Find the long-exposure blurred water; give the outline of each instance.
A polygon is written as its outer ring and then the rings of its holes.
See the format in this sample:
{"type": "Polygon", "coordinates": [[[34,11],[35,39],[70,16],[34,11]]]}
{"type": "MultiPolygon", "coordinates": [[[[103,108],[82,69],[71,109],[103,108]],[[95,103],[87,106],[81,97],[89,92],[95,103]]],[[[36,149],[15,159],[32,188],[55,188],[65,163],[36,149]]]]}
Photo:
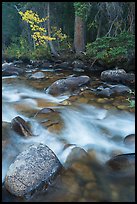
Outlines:
{"type": "MultiPolygon", "coordinates": [[[[57,180],[55,186],[45,192],[40,192],[29,200],[32,201],[45,202],[51,201],[55,202],[92,201],[126,201],[130,202],[134,201],[135,192],[134,185],[134,177],[118,178],[112,177],[104,171],[106,170],[105,164],[112,156],[114,152],[129,153],[135,152],[135,146],[125,146],[123,142],[125,136],[135,133],[135,114],[126,110],[120,110],[116,108],[104,108],[104,104],[98,104],[96,95],[92,99],[90,103],[84,102],[77,102],[67,105],[63,105],[62,101],[69,99],[69,95],[54,97],[45,93],[44,88],[48,87],[54,81],[72,74],[70,71],[59,74],[55,74],[52,70],[50,71],[42,70],[49,78],[45,80],[33,80],[29,79],[25,76],[19,77],[3,77],[2,82],[2,121],[9,122],[16,116],[20,116],[25,120],[30,122],[34,136],[26,139],[16,134],[11,133],[9,136],[9,142],[3,152],[2,159],[2,182],[4,182],[5,176],[9,166],[20,152],[30,144],[37,143],[41,143],[45,144],[51,148],[65,167],[69,155],[75,147],[81,148],[88,153],[94,152],[98,166],[98,170],[94,167],[92,167],[92,159],[86,162],[86,168],[93,171],[95,170],[96,179],[93,183],[93,188],[90,180],[90,176],[86,175],[86,179],[77,176],[77,171],[72,173],[71,168],[60,178],[67,179],[66,190],[64,190],[63,183],[57,180]],[[44,107],[53,108],[59,112],[64,124],[63,129],[59,132],[52,132],[42,126],[34,115],[44,107]],[[97,191],[93,191],[95,184],[97,191]]],[[[11,202],[12,201],[17,202],[19,198],[14,198],[3,188],[3,201],[11,202]]],[[[108,104],[112,104],[111,100],[108,104]]],[[[27,200],[20,200],[25,202],[27,200]]]]}

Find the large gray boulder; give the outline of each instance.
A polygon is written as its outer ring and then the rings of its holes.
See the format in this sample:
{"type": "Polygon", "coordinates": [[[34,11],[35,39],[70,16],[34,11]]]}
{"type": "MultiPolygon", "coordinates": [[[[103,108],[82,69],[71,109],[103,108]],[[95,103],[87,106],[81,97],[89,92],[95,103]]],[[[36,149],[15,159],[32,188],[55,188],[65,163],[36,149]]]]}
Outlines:
{"type": "Polygon", "coordinates": [[[116,70],[106,70],[101,73],[101,80],[106,81],[110,81],[119,82],[124,79],[125,79],[126,73],[124,69],[118,69],[116,70]]]}
{"type": "Polygon", "coordinates": [[[53,181],[61,169],[62,166],[60,162],[56,156],[50,148],[45,145],[41,144],[33,144],[27,149],[18,155],[15,160],[10,166],[7,173],[5,180],[5,185],[7,190],[12,194],[16,196],[22,197],[26,197],[32,194],[37,190],[40,188],[41,189],[44,185],[46,186],[53,181]]]}
{"type": "Polygon", "coordinates": [[[80,76],[78,77],[69,77],[65,79],[61,79],[54,82],[46,91],[49,95],[50,94],[56,96],[61,94],[72,93],[80,87],[84,85],[85,85],[89,84],[90,80],[91,79],[87,76],[80,76]]]}

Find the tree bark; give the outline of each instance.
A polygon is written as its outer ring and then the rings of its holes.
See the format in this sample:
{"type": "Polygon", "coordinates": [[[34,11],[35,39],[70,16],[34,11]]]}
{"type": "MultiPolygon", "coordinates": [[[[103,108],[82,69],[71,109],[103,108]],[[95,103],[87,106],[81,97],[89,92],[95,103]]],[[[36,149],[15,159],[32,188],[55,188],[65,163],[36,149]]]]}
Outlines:
{"type": "MultiPolygon", "coordinates": [[[[51,37],[50,23],[50,6],[48,5],[50,5],[48,1],[47,8],[47,13],[48,17],[49,17],[47,21],[48,31],[48,36],[51,37]]],[[[49,41],[49,45],[52,53],[55,57],[59,57],[59,55],[55,49],[53,45],[53,42],[51,41],[49,41]]]]}
{"type": "Polygon", "coordinates": [[[85,25],[84,20],[80,17],[76,15],[75,16],[75,20],[74,35],[74,46],[76,53],[77,54],[78,54],[85,51],[85,25]]]}

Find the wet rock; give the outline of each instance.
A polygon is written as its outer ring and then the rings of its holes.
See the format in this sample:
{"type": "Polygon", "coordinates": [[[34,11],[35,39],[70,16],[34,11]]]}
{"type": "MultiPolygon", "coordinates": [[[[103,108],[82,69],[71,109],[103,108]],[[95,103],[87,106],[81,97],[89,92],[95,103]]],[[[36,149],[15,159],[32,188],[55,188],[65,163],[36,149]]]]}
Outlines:
{"type": "Polygon", "coordinates": [[[40,110],[36,115],[42,113],[42,114],[46,114],[55,112],[56,111],[50,108],[44,108],[40,110]]]}
{"type": "Polygon", "coordinates": [[[101,80],[111,82],[120,82],[124,84],[134,85],[135,83],[135,74],[131,73],[125,73],[127,72],[123,69],[118,69],[114,70],[106,70],[101,73],[101,80]]]}
{"type": "Polygon", "coordinates": [[[2,76],[8,76],[17,75],[17,76],[21,74],[23,74],[24,71],[22,71],[24,70],[13,65],[7,65],[9,66],[5,66],[2,71],[2,76]]]}
{"type": "Polygon", "coordinates": [[[65,100],[59,103],[62,105],[67,106],[73,105],[72,104],[69,100],[65,100]]]}
{"type": "Polygon", "coordinates": [[[113,90],[112,90],[109,88],[104,88],[103,90],[99,91],[97,91],[97,95],[104,96],[104,97],[108,97],[112,95],[114,93],[113,90]]]}
{"type": "Polygon", "coordinates": [[[82,103],[88,103],[89,99],[87,98],[81,97],[79,98],[78,98],[77,102],[82,103]]]}
{"type": "Polygon", "coordinates": [[[119,155],[124,153],[120,150],[112,150],[110,156],[111,154],[111,158],[112,157],[119,155]]]}
{"type": "Polygon", "coordinates": [[[11,61],[10,63],[4,62],[2,65],[2,71],[4,71],[4,70],[9,68],[9,67],[13,66],[13,63],[11,61]]]}
{"type": "Polygon", "coordinates": [[[26,121],[19,116],[18,116],[14,118],[13,118],[11,122],[11,128],[20,135],[25,136],[25,137],[32,136],[32,133],[30,128],[26,121]]]}
{"type": "Polygon", "coordinates": [[[33,74],[28,78],[33,79],[43,79],[45,76],[46,75],[42,72],[37,72],[33,74]]]}
{"type": "Polygon", "coordinates": [[[60,162],[52,150],[45,145],[41,144],[34,144],[36,145],[32,145],[27,149],[18,155],[15,160],[10,166],[7,173],[5,180],[5,185],[7,190],[12,194],[16,196],[22,197],[26,196],[26,197],[32,194],[44,185],[47,185],[55,179],[55,177],[59,172],[62,166],[60,162]]]}
{"type": "Polygon", "coordinates": [[[128,106],[126,105],[117,105],[117,108],[121,110],[127,110],[128,108],[128,106]]]}
{"type": "Polygon", "coordinates": [[[135,134],[129,134],[131,135],[127,135],[124,139],[124,144],[128,146],[132,146],[135,145],[135,134]]]}
{"type": "Polygon", "coordinates": [[[67,68],[71,66],[71,63],[69,62],[63,62],[58,66],[61,68],[67,68]]]}
{"type": "Polygon", "coordinates": [[[109,110],[109,109],[113,109],[114,107],[110,104],[107,104],[103,105],[103,108],[109,110]]]}
{"type": "Polygon", "coordinates": [[[46,129],[47,129],[51,132],[58,133],[63,129],[64,125],[64,123],[61,117],[59,112],[50,108],[43,108],[43,109],[37,112],[34,117],[42,124],[42,126],[46,127],[46,129]]]}
{"type": "Polygon", "coordinates": [[[127,73],[125,77],[124,83],[127,84],[131,85],[135,85],[135,74],[133,73],[127,73]]]}
{"type": "Polygon", "coordinates": [[[23,63],[23,61],[21,60],[14,60],[13,63],[15,65],[22,65],[23,63]]]}
{"type": "Polygon", "coordinates": [[[125,79],[126,73],[124,69],[118,69],[116,70],[106,70],[101,73],[101,80],[106,81],[120,82],[121,81],[124,79],[125,79]]]}
{"type": "Polygon", "coordinates": [[[57,105],[57,103],[53,102],[51,102],[48,100],[40,98],[38,98],[36,99],[37,103],[37,106],[42,108],[47,107],[56,107],[57,105]]]}
{"type": "Polygon", "coordinates": [[[2,153],[6,148],[7,146],[10,142],[10,137],[11,129],[10,124],[11,123],[2,121],[2,153]]]}
{"type": "Polygon", "coordinates": [[[80,60],[76,60],[72,62],[72,66],[75,68],[83,68],[84,67],[84,63],[80,60]]]}
{"type": "Polygon", "coordinates": [[[61,79],[54,82],[46,91],[48,94],[54,95],[56,96],[57,95],[69,93],[72,93],[84,85],[85,85],[89,84],[90,80],[91,79],[87,76],[81,76],[77,77],[70,77],[65,79],[61,79]]]}
{"type": "MultiPolygon", "coordinates": [[[[94,98],[94,93],[90,90],[83,90],[82,93],[81,91],[79,95],[84,97],[87,98],[94,98]]],[[[72,97],[73,97],[73,96],[72,95],[72,97]]]]}
{"type": "Polygon", "coordinates": [[[94,149],[89,149],[88,152],[88,154],[90,158],[90,160],[95,161],[97,161],[97,158],[96,153],[94,149]]]}
{"type": "Polygon", "coordinates": [[[74,102],[80,97],[76,95],[72,95],[74,96],[70,96],[69,99],[70,102],[74,102]]]}
{"type": "Polygon", "coordinates": [[[93,180],[91,181],[96,181],[96,178],[91,168],[88,168],[90,167],[82,162],[75,162],[71,165],[71,169],[73,169],[77,175],[78,176],[83,180],[85,181],[89,181],[93,180]]]}
{"type": "Polygon", "coordinates": [[[104,192],[103,192],[99,189],[94,189],[96,190],[89,191],[89,195],[93,201],[93,202],[105,202],[107,201],[103,198],[105,197],[104,192]],[[106,201],[104,201],[104,200],[105,200],[106,201]]]}
{"type": "Polygon", "coordinates": [[[131,89],[127,86],[120,84],[116,85],[111,86],[111,91],[112,89],[113,93],[120,94],[127,93],[131,91],[131,89]]]}
{"type": "Polygon", "coordinates": [[[68,170],[66,170],[63,174],[61,179],[62,179],[63,186],[66,186],[69,190],[70,188],[71,193],[72,192],[78,193],[79,189],[79,188],[75,175],[74,171],[73,173],[70,169],[68,170]]]}
{"type": "Polygon", "coordinates": [[[85,186],[86,189],[88,190],[92,190],[96,188],[97,188],[97,183],[95,181],[91,182],[92,181],[88,182],[87,183],[85,186]]]}
{"type": "Polygon", "coordinates": [[[109,99],[107,98],[98,98],[97,101],[99,103],[103,103],[103,104],[107,102],[108,102],[109,99]]]}
{"type": "Polygon", "coordinates": [[[112,157],[108,162],[107,160],[106,164],[109,168],[111,170],[114,172],[118,173],[122,173],[122,175],[133,175],[134,177],[135,173],[135,153],[131,153],[127,154],[122,154],[112,157]]]}
{"type": "Polygon", "coordinates": [[[96,90],[96,94],[102,96],[107,97],[119,95],[127,93],[129,93],[131,90],[129,87],[122,84],[119,84],[115,85],[109,85],[109,87],[104,88],[103,86],[99,86],[96,90]]]}
{"type": "Polygon", "coordinates": [[[88,162],[89,158],[89,157],[86,151],[83,149],[79,147],[74,147],[71,151],[66,160],[65,165],[66,167],[70,167],[73,163],[77,161],[81,161],[88,162]]]}
{"type": "Polygon", "coordinates": [[[39,67],[42,66],[42,61],[40,60],[30,60],[30,64],[35,67],[39,67]]]}
{"type": "Polygon", "coordinates": [[[80,68],[74,68],[73,71],[78,72],[84,72],[84,69],[80,68]]]}
{"type": "Polygon", "coordinates": [[[25,67],[30,69],[33,68],[33,65],[29,64],[25,67]]]}

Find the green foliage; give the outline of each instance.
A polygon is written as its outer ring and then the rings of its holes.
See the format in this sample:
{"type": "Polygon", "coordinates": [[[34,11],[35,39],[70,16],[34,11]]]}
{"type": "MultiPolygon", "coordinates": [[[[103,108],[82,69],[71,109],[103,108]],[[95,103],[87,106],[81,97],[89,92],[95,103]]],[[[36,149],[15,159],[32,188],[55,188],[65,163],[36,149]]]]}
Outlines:
{"type": "Polygon", "coordinates": [[[92,43],[87,44],[86,48],[86,52],[87,56],[103,60],[107,63],[108,61],[108,63],[116,61],[118,59],[122,59],[127,57],[129,50],[133,50],[135,47],[135,36],[132,34],[127,32],[123,32],[121,33],[115,37],[107,37],[105,36],[101,38],[97,38],[97,40],[92,43]]]}
{"type": "MultiPolygon", "coordinates": [[[[136,107],[135,106],[135,100],[133,99],[131,98],[133,97],[126,99],[129,103],[129,107],[132,108],[136,107]]],[[[135,92],[134,91],[130,91],[130,94],[134,96],[135,96],[135,92]]]]}
{"type": "Polygon", "coordinates": [[[75,13],[76,15],[82,17],[80,18],[86,19],[87,16],[88,4],[84,2],[76,2],[74,3],[75,13]]]}
{"type": "Polygon", "coordinates": [[[49,57],[50,57],[50,52],[48,47],[47,44],[42,45],[38,47],[34,50],[33,50],[29,47],[28,42],[26,39],[21,36],[20,37],[16,37],[12,39],[12,42],[10,46],[9,45],[5,51],[5,55],[10,58],[15,58],[19,59],[23,58],[36,59],[43,59],[49,57]]]}
{"type": "Polygon", "coordinates": [[[18,59],[21,57],[29,57],[30,54],[29,49],[28,43],[26,39],[21,36],[20,37],[16,37],[12,38],[12,44],[11,42],[10,46],[7,47],[5,51],[5,55],[9,57],[14,57],[18,59]]]}
{"type": "Polygon", "coordinates": [[[130,108],[134,108],[135,106],[135,100],[129,99],[128,97],[127,101],[129,102],[129,106],[130,108]]]}
{"type": "Polygon", "coordinates": [[[43,44],[45,45],[41,45],[36,48],[36,49],[31,52],[31,55],[30,57],[32,60],[35,59],[33,60],[38,59],[46,59],[51,57],[49,46],[46,45],[48,44],[43,44]]]}

